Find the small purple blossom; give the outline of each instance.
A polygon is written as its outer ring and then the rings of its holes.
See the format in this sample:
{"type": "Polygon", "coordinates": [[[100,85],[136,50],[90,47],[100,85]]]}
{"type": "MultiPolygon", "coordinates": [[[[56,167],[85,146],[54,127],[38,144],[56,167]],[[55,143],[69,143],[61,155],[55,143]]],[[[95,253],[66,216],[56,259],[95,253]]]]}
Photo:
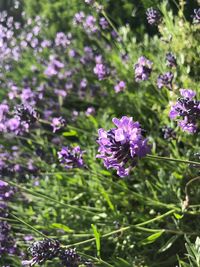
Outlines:
{"type": "Polygon", "coordinates": [[[172,87],[172,83],[174,76],[172,72],[167,72],[163,74],[161,74],[159,75],[157,81],[157,85],[159,89],[164,88],[162,87],[166,87],[170,89],[171,91],[172,87]]]}
{"type": "Polygon", "coordinates": [[[65,120],[61,117],[54,117],[52,120],[51,126],[53,127],[53,133],[54,133],[58,130],[66,125],[66,124],[65,120]]]}
{"type": "Polygon", "coordinates": [[[87,115],[85,116],[90,116],[95,114],[96,111],[94,107],[88,107],[85,113],[87,115]]]}
{"type": "Polygon", "coordinates": [[[126,83],[123,81],[119,81],[114,87],[115,92],[118,93],[122,91],[124,91],[125,87],[126,87],[126,83]]]}
{"type": "Polygon", "coordinates": [[[75,14],[74,17],[74,21],[73,19],[74,23],[75,24],[79,24],[83,23],[83,21],[85,17],[85,16],[84,12],[80,11],[80,12],[75,14]]]}
{"type": "Polygon", "coordinates": [[[106,30],[109,26],[108,21],[103,17],[101,17],[99,21],[99,24],[103,30],[106,30]]]}
{"type": "Polygon", "coordinates": [[[58,153],[58,157],[59,161],[63,164],[66,169],[78,168],[82,168],[84,166],[84,162],[82,157],[83,153],[79,146],[77,146],[73,148],[65,147],[63,147],[58,153]]]}
{"type": "Polygon", "coordinates": [[[85,20],[83,24],[83,26],[85,30],[88,34],[97,32],[98,29],[96,23],[96,18],[94,16],[90,15],[88,15],[85,20]]]}
{"type": "Polygon", "coordinates": [[[170,52],[166,54],[166,58],[167,66],[173,68],[171,67],[176,67],[177,66],[177,62],[175,56],[170,52]]]}
{"type": "Polygon", "coordinates": [[[70,44],[70,40],[68,36],[64,33],[62,32],[58,32],[56,35],[55,41],[55,45],[58,46],[65,48],[70,44]]]}
{"type": "Polygon", "coordinates": [[[104,166],[108,169],[113,168],[117,170],[117,174],[121,177],[128,176],[132,168],[137,165],[137,160],[142,157],[146,156],[146,154],[150,152],[150,145],[148,145],[148,140],[143,138],[142,134],[142,130],[140,126],[139,122],[134,122],[132,117],[127,117],[125,116],[120,119],[115,118],[111,121],[118,127],[107,131],[103,129],[99,129],[98,133],[99,137],[97,141],[99,148],[97,158],[101,158],[104,162],[104,166]]]}
{"type": "Polygon", "coordinates": [[[178,99],[176,103],[172,106],[170,111],[169,116],[172,120],[178,120],[178,124],[183,130],[184,131],[191,133],[195,133],[197,130],[197,123],[200,118],[200,101],[195,100],[194,98],[196,94],[193,90],[189,89],[180,89],[180,93],[182,97],[178,99]]]}
{"type": "Polygon", "coordinates": [[[14,192],[13,188],[10,187],[9,184],[1,180],[0,181],[0,200],[4,200],[4,201],[6,200],[7,201],[11,199],[14,194],[14,192]]]}
{"type": "Polygon", "coordinates": [[[141,56],[138,60],[134,67],[135,71],[135,80],[136,82],[140,82],[146,80],[148,80],[151,74],[152,68],[153,63],[145,57],[143,56],[141,56]]]}
{"type": "Polygon", "coordinates": [[[94,68],[93,70],[95,75],[96,74],[99,80],[103,80],[108,74],[109,72],[106,66],[107,65],[105,65],[102,63],[97,63],[94,68]]]}
{"type": "Polygon", "coordinates": [[[196,9],[194,9],[194,15],[192,15],[193,19],[193,23],[195,24],[199,24],[200,22],[200,8],[196,9]]]}
{"type": "Polygon", "coordinates": [[[151,8],[148,8],[146,12],[147,20],[150,25],[158,25],[161,21],[161,16],[160,12],[156,9],[153,8],[153,7],[149,7],[151,8]]]}

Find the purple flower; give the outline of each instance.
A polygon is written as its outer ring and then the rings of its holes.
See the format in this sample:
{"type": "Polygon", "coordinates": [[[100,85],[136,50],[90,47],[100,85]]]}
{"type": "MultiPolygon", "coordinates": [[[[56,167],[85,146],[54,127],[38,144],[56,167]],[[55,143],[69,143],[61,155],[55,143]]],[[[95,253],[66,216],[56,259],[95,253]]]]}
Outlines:
{"type": "Polygon", "coordinates": [[[114,87],[116,93],[118,93],[122,91],[124,91],[125,87],[126,87],[126,83],[123,81],[121,81],[117,83],[114,87]]]}
{"type": "Polygon", "coordinates": [[[97,63],[93,70],[95,72],[93,73],[97,75],[99,80],[103,80],[108,74],[108,72],[107,68],[104,64],[100,63],[97,63]]]}
{"type": "Polygon", "coordinates": [[[170,89],[171,91],[172,87],[172,83],[174,76],[172,72],[167,72],[163,74],[160,74],[157,80],[157,85],[159,89],[164,88],[162,87],[166,87],[170,89]]]}
{"type": "Polygon", "coordinates": [[[58,46],[62,46],[60,47],[66,48],[70,43],[70,41],[67,35],[66,35],[62,32],[58,32],[56,35],[55,41],[55,45],[58,46]]]}
{"type": "Polygon", "coordinates": [[[91,33],[92,33],[96,32],[98,28],[97,27],[96,22],[96,18],[94,16],[90,15],[89,14],[86,18],[84,23],[83,26],[86,32],[90,34],[91,33]]]}
{"type": "Polygon", "coordinates": [[[176,59],[174,55],[170,52],[166,54],[166,58],[167,66],[173,68],[171,67],[176,67],[177,65],[176,59]]]}
{"type": "Polygon", "coordinates": [[[0,181],[0,200],[5,200],[7,201],[11,199],[14,194],[14,192],[13,188],[10,187],[9,184],[1,180],[0,181]]]}
{"type": "Polygon", "coordinates": [[[200,8],[196,9],[194,9],[194,15],[192,15],[193,19],[193,23],[195,24],[199,24],[200,22],[200,8]]]}
{"type": "Polygon", "coordinates": [[[65,147],[63,147],[58,153],[58,158],[60,162],[64,165],[66,169],[76,168],[80,168],[84,166],[83,157],[82,159],[83,151],[82,152],[80,148],[81,147],[77,146],[73,148],[65,147]]]}
{"type": "Polygon", "coordinates": [[[36,122],[37,118],[38,118],[38,114],[37,113],[33,107],[27,104],[22,104],[17,106],[16,105],[14,112],[15,116],[19,118],[21,122],[25,122],[29,124],[31,124],[35,122],[36,122]]]}
{"type": "Polygon", "coordinates": [[[51,125],[53,128],[53,133],[54,133],[58,130],[66,125],[66,124],[65,120],[61,117],[56,117],[52,119],[52,121],[51,125]]]}
{"type": "Polygon", "coordinates": [[[95,108],[93,107],[88,107],[85,113],[87,115],[85,116],[90,116],[95,114],[95,108]]]}
{"type": "Polygon", "coordinates": [[[151,149],[149,144],[148,146],[148,140],[143,138],[142,134],[142,130],[140,126],[139,122],[134,122],[132,117],[127,117],[125,116],[120,119],[115,118],[111,121],[118,127],[107,131],[103,129],[99,129],[98,133],[99,137],[97,141],[99,148],[97,158],[102,158],[104,161],[104,165],[107,169],[114,168],[119,176],[122,177],[129,175],[131,169],[137,164],[137,160],[145,156],[151,149]]]}
{"type": "Polygon", "coordinates": [[[99,23],[102,29],[105,30],[109,27],[108,21],[103,17],[101,17],[99,21],[99,23]]]}
{"type": "Polygon", "coordinates": [[[195,92],[190,89],[180,89],[180,92],[182,97],[177,100],[176,104],[172,106],[170,111],[169,116],[172,120],[177,119],[178,119],[178,124],[183,130],[184,131],[191,133],[195,133],[197,130],[197,123],[200,118],[200,101],[195,100],[194,98],[196,94],[195,92]]]}
{"type": "Polygon", "coordinates": [[[161,16],[160,12],[156,9],[153,8],[153,7],[149,7],[151,8],[148,8],[146,12],[147,20],[150,25],[158,25],[161,21],[161,16]]]}
{"type": "Polygon", "coordinates": [[[75,14],[74,17],[73,21],[74,19],[74,24],[79,24],[83,23],[83,21],[85,17],[85,16],[84,12],[80,11],[80,12],[75,14]]]}
{"type": "Polygon", "coordinates": [[[145,57],[143,56],[141,56],[138,60],[134,67],[135,71],[135,80],[136,82],[140,82],[146,80],[148,80],[151,74],[152,68],[153,63],[145,57]]]}

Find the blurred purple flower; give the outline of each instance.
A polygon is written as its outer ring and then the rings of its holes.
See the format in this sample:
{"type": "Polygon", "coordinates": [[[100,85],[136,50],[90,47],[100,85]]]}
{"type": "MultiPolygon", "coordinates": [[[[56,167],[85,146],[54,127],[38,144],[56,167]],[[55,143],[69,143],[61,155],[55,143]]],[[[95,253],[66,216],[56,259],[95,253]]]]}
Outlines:
{"type": "Polygon", "coordinates": [[[176,59],[174,55],[170,52],[169,51],[166,55],[166,58],[167,66],[173,68],[171,67],[176,67],[177,65],[176,59]]]}
{"type": "Polygon", "coordinates": [[[172,83],[174,76],[172,72],[167,72],[163,74],[161,74],[159,75],[157,81],[157,85],[159,89],[164,88],[162,87],[166,87],[171,90],[172,88],[172,83]]]}
{"type": "Polygon", "coordinates": [[[52,120],[51,126],[53,127],[53,133],[54,133],[58,130],[66,125],[66,121],[61,117],[54,117],[52,120]]]}
{"type": "Polygon", "coordinates": [[[140,82],[146,80],[148,80],[151,74],[152,68],[153,63],[145,57],[143,56],[141,56],[138,60],[134,67],[135,71],[135,80],[136,82],[140,82]]]}
{"type": "Polygon", "coordinates": [[[192,15],[193,19],[193,23],[195,24],[199,24],[200,22],[200,8],[196,9],[194,9],[194,15],[192,15]]]}
{"type": "Polygon", "coordinates": [[[151,8],[148,8],[146,12],[147,20],[150,25],[158,25],[161,21],[161,16],[160,12],[156,9],[153,8],[153,7],[149,7],[151,8]]]}
{"type": "Polygon", "coordinates": [[[126,87],[126,83],[123,81],[119,81],[114,87],[115,92],[118,93],[122,91],[124,91],[125,87],[126,87]]]}
{"type": "Polygon", "coordinates": [[[59,161],[63,164],[66,169],[78,168],[82,168],[84,166],[83,157],[82,159],[83,151],[82,152],[80,148],[81,147],[77,146],[73,148],[65,147],[63,147],[58,153],[58,157],[59,161]]]}
{"type": "Polygon", "coordinates": [[[85,113],[87,115],[85,116],[90,116],[95,114],[96,111],[94,107],[88,107],[85,113]]]}

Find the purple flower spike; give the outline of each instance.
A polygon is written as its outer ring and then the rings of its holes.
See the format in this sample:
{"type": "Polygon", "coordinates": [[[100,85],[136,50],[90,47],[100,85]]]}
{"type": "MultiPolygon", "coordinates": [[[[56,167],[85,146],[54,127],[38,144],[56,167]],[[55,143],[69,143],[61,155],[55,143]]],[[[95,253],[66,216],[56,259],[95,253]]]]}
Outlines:
{"type": "Polygon", "coordinates": [[[157,85],[159,89],[164,88],[162,87],[166,87],[170,89],[171,91],[172,87],[172,83],[174,76],[172,72],[167,72],[163,74],[160,74],[157,80],[157,85]]]}
{"type": "Polygon", "coordinates": [[[60,162],[64,165],[66,169],[79,168],[83,167],[84,166],[84,162],[82,157],[83,153],[81,150],[79,146],[77,146],[73,148],[65,147],[63,147],[58,153],[58,158],[60,162]]]}
{"type": "Polygon", "coordinates": [[[104,165],[107,169],[112,168],[117,170],[117,174],[121,177],[128,176],[131,170],[137,163],[138,158],[143,158],[146,154],[150,152],[151,148],[148,144],[148,140],[143,138],[142,134],[142,130],[140,126],[139,122],[134,122],[132,117],[127,117],[125,116],[120,119],[114,118],[113,122],[117,127],[107,131],[103,129],[99,129],[98,133],[99,137],[97,141],[99,146],[97,158],[102,158],[104,161],[104,165]]]}
{"type": "Polygon", "coordinates": [[[138,60],[134,67],[135,71],[135,80],[136,82],[140,82],[146,80],[148,80],[151,74],[152,68],[153,63],[145,57],[143,56],[141,56],[138,60]]]}
{"type": "Polygon", "coordinates": [[[161,16],[160,12],[152,7],[150,8],[148,8],[146,12],[147,20],[150,25],[158,25],[161,21],[161,16]]]}
{"type": "Polygon", "coordinates": [[[193,99],[197,95],[196,94],[193,90],[189,89],[180,89],[180,93],[182,97],[177,100],[176,104],[172,106],[170,111],[169,116],[172,120],[178,119],[178,125],[185,131],[189,133],[195,133],[197,130],[197,123],[200,118],[200,101],[193,99]]]}

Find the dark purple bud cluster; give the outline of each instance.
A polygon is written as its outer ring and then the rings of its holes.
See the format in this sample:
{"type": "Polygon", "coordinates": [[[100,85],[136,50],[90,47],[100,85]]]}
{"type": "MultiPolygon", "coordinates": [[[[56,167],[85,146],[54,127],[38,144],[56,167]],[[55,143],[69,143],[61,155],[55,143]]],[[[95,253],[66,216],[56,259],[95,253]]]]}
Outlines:
{"type": "Polygon", "coordinates": [[[32,259],[29,261],[23,261],[22,264],[25,265],[33,266],[36,264],[42,264],[46,262],[47,260],[51,260],[56,257],[57,257],[60,251],[60,244],[56,239],[55,241],[50,239],[45,239],[43,240],[34,242],[30,248],[29,249],[30,255],[31,253],[32,259]]]}
{"type": "Polygon", "coordinates": [[[76,251],[76,249],[67,249],[65,250],[61,250],[59,257],[63,266],[68,267],[78,267],[81,262],[81,258],[79,254],[76,251]]]}
{"type": "Polygon", "coordinates": [[[122,177],[129,175],[130,171],[137,163],[138,159],[143,157],[150,152],[151,148],[149,144],[148,145],[148,140],[143,138],[142,134],[142,130],[140,126],[139,122],[134,122],[132,117],[128,117],[124,116],[120,120],[116,118],[113,119],[113,123],[118,127],[107,131],[103,129],[99,129],[98,133],[99,137],[97,141],[99,145],[99,155],[96,157],[103,159],[104,165],[107,169],[114,168],[119,176],[122,177]]]}
{"type": "Polygon", "coordinates": [[[164,88],[162,87],[166,87],[171,90],[172,90],[172,83],[174,76],[172,72],[167,72],[163,74],[161,74],[159,75],[157,81],[157,85],[159,89],[164,88]]]}
{"type": "Polygon", "coordinates": [[[83,265],[92,267],[91,262],[87,261],[84,260],[76,251],[76,249],[64,249],[66,248],[60,246],[60,244],[58,240],[45,239],[43,240],[34,242],[30,248],[29,249],[30,255],[31,253],[32,258],[33,259],[29,260],[22,261],[22,265],[34,266],[36,264],[44,264],[47,260],[51,260],[55,258],[58,258],[63,267],[77,267],[81,264],[85,264],[83,265]]]}
{"type": "Polygon", "coordinates": [[[79,146],[77,146],[73,148],[65,147],[63,147],[58,153],[58,157],[59,161],[63,164],[66,169],[79,168],[83,167],[84,166],[84,162],[82,157],[83,153],[79,146]]]}
{"type": "Polygon", "coordinates": [[[194,15],[192,15],[194,25],[195,24],[199,24],[200,22],[200,8],[196,9],[194,9],[194,15]]]}
{"type": "Polygon", "coordinates": [[[197,122],[199,121],[200,117],[200,101],[193,99],[197,95],[196,94],[193,90],[187,89],[180,89],[180,93],[182,97],[178,99],[176,104],[171,107],[170,113],[169,115],[171,119],[177,119],[178,117],[178,125],[184,130],[182,131],[186,131],[190,133],[195,133],[197,130],[197,122]]]}
{"type": "Polygon", "coordinates": [[[0,181],[0,201],[3,201],[1,200],[5,201],[5,200],[7,201],[11,199],[14,194],[15,193],[13,188],[9,186],[9,184],[1,180],[0,181]]]}
{"type": "Polygon", "coordinates": [[[174,55],[170,52],[169,51],[166,55],[166,58],[167,66],[173,68],[171,67],[176,67],[177,65],[176,59],[174,55]]]}
{"type": "Polygon", "coordinates": [[[16,106],[14,110],[14,112],[15,116],[19,118],[21,122],[25,122],[26,123],[31,124],[35,122],[36,122],[37,118],[38,118],[38,114],[37,113],[33,107],[27,104],[23,104],[16,106]]]}
{"type": "Polygon", "coordinates": [[[164,139],[170,140],[168,139],[175,139],[176,137],[176,133],[175,133],[173,128],[166,126],[165,125],[162,129],[162,132],[164,139]]]}
{"type": "Polygon", "coordinates": [[[146,12],[147,20],[150,25],[158,25],[161,21],[161,14],[158,10],[153,8],[154,7],[149,7],[151,8],[148,8],[146,12]]]}

